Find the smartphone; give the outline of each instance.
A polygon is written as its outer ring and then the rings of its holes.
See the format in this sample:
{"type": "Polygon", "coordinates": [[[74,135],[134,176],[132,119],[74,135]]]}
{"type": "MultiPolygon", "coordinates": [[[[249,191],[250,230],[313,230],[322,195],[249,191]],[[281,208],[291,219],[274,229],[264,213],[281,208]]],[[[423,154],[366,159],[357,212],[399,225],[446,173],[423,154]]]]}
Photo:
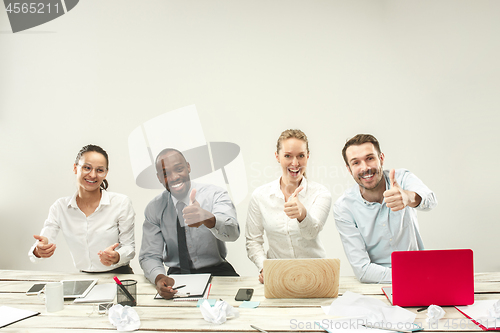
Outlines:
{"type": "Polygon", "coordinates": [[[238,301],[249,301],[252,297],[254,290],[255,289],[251,289],[241,288],[243,289],[239,289],[235,297],[235,300],[238,301]]]}
{"type": "Polygon", "coordinates": [[[45,287],[45,283],[37,283],[39,284],[34,284],[26,293],[26,295],[37,295],[39,291],[40,291],[45,287]]]}

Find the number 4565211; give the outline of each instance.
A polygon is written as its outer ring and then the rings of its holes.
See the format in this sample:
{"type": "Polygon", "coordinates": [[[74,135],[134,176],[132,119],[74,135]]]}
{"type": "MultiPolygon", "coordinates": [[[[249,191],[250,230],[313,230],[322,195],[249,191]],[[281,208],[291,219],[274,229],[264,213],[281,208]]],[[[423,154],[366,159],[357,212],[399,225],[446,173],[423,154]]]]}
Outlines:
{"type": "MultiPolygon", "coordinates": [[[[37,3],[9,3],[5,10],[9,13],[33,13],[31,14],[38,13],[51,13],[51,4],[37,3]]],[[[59,13],[59,3],[57,3],[52,5],[53,9],[52,10],[53,13],[59,13]]]]}

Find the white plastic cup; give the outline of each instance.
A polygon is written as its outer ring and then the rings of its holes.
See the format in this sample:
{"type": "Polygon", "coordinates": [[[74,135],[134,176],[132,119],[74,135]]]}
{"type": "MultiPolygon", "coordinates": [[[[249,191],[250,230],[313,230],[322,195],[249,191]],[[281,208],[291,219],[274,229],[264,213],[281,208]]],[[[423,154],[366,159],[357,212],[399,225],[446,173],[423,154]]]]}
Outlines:
{"type": "Polygon", "coordinates": [[[61,282],[51,282],[46,284],[43,290],[38,293],[39,299],[42,293],[46,294],[45,295],[45,303],[47,312],[55,312],[63,310],[64,306],[63,283],[61,282]]]}

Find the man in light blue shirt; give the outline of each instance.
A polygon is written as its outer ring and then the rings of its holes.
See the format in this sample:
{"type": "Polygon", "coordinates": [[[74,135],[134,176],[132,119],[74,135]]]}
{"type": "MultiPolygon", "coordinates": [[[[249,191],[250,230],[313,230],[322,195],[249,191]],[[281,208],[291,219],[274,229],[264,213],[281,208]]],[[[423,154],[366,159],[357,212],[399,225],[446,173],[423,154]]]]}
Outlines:
{"type": "Polygon", "coordinates": [[[359,134],[346,142],[342,152],[347,167],[357,184],[346,191],[334,204],[333,213],[346,255],[358,280],[367,283],[388,283],[392,282],[391,267],[391,255],[393,251],[423,250],[423,244],[419,231],[416,210],[430,210],[437,205],[437,200],[433,192],[419,179],[408,170],[402,169],[387,171],[383,170],[384,155],[381,151],[377,139],[370,134],[359,134]]]}
{"type": "Polygon", "coordinates": [[[156,161],[157,177],[167,190],[152,200],[145,209],[145,221],[143,225],[143,236],[139,260],[141,266],[147,279],[156,285],[157,290],[163,298],[172,298],[175,292],[171,287],[175,282],[166,275],[164,264],[169,267],[168,274],[209,273],[215,276],[239,276],[229,262],[225,260],[227,252],[224,241],[236,241],[240,233],[239,225],[236,219],[236,210],[226,191],[216,186],[191,182],[189,175],[191,169],[181,152],[170,148],[159,153],[156,161]]]}

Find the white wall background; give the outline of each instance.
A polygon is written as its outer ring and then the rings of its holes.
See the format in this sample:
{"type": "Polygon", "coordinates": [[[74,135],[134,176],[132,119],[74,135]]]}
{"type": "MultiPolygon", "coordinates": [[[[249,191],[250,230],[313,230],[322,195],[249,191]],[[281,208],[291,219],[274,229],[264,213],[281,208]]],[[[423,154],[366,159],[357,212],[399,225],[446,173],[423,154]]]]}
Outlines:
{"type": "MultiPolygon", "coordinates": [[[[132,175],[127,144],[128,135],[135,127],[156,116],[190,104],[196,104],[207,141],[228,141],[240,145],[245,162],[250,193],[237,208],[241,229],[245,227],[247,205],[253,188],[277,178],[280,172],[274,157],[275,141],[283,129],[300,128],[309,136],[311,153],[308,177],[329,187],[335,201],[353,182],[343,166],[341,151],[345,140],[358,133],[373,133],[379,140],[386,155],[386,168],[409,168],[436,192],[440,204],[434,211],[418,215],[426,248],[473,248],[476,271],[499,271],[498,249],[499,219],[496,194],[500,184],[496,173],[499,162],[497,129],[500,103],[500,1],[420,1],[177,1],[85,0],[63,17],[27,31],[12,34],[5,10],[0,9],[0,219],[2,234],[0,244],[0,269],[16,269],[75,271],[63,236],[59,235],[56,254],[43,264],[33,265],[26,256],[34,235],[40,231],[51,204],[59,197],[71,195],[76,188],[72,168],[77,151],[88,142],[103,146],[110,155],[109,189],[130,196],[137,214],[136,223],[137,253],[141,246],[143,209],[159,191],[137,188],[132,175]]],[[[329,256],[342,258],[342,275],[352,275],[331,214],[321,235],[329,256]]],[[[229,260],[243,276],[258,274],[253,264],[246,257],[243,235],[234,243],[228,244],[229,260]]],[[[136,256],[132,263],[135,272],[141,272],[136,256]]]]}

